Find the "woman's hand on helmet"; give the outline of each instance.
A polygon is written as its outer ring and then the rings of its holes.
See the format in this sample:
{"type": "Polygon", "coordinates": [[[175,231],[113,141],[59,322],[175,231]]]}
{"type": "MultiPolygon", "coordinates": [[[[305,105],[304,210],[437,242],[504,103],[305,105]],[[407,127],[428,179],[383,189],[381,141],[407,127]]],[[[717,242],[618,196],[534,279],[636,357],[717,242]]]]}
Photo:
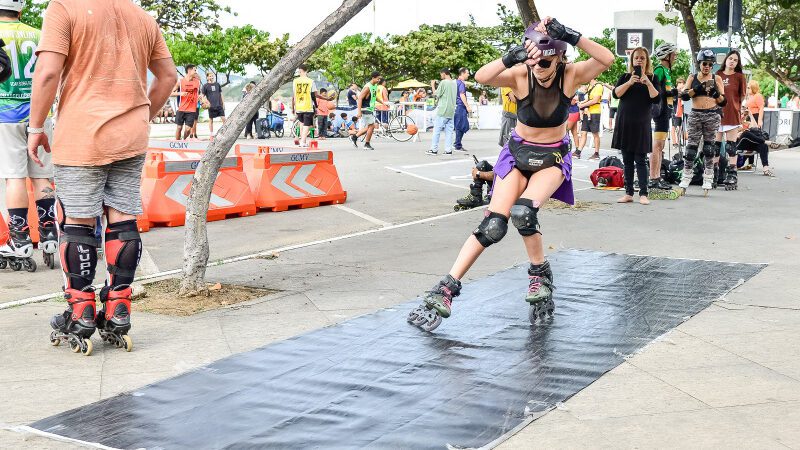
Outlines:
{"type": "Polygon", "coordinates": [[[582,35],[578,32],[561,24],[557,19],[548,16],[543,20],[542,20],[536,28],[537,31],[548,34],[551,37],[557,40],[563,41],[573,46],[577,46],[578,42],[582,35]]]}
{"type": "Polygon", "coordinates": [[[535,43],[530,40],[525,40],[525,48],[527,52],[528,58],[525,62],[528,65],[532,67],[536,65],[542,57],[542,52],[535,43]]]}

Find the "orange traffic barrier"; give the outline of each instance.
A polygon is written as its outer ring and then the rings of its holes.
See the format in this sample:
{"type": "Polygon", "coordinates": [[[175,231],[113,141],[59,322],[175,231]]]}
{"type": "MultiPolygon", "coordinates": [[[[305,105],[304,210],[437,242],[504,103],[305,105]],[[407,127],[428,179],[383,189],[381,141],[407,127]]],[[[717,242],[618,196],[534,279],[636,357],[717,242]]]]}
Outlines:
{"type": "MultiPolygon", "coordinates": [[[[185,224],[186,206],[194,174],[202,153],[197,151],[173,150],[149,150],[144,167],[141,190],[145,215],[140,219],[148,221],[149,226],[181,226],[185,224]]],[[[243,171],[242,157],[225,157],[213,187],[207,217],[208,221],[222,220],[230,217],[249,216],[257,212],[253,196],[243,171]]]]}
{"type": "Polygon", "coordinates": [[[0,212],[0,245],[4,245],[8,240],[10,236],[10,231],[7,222],[8,220],[5,215],[0,212]]]}
{"type": "Polygon", "coordinates": [[[146,212],[141,213],[143,214],[137,216],[137,223],[138,231],[141,233],[150,231],[151,225],[148,219],[146,212]]]}
{"type": "Polygon", "coordinates": [[[346,202],[347,193],[343,189],[333,159],[332,151],[283,152],[284,148],[256,147],[257,153],[252,152],[254,146],[239,145],[236,150],[239,155],[243,155],[244,169],[258,208],[273,211],[283,211],[294,208],[306,208],[346,202]]]}

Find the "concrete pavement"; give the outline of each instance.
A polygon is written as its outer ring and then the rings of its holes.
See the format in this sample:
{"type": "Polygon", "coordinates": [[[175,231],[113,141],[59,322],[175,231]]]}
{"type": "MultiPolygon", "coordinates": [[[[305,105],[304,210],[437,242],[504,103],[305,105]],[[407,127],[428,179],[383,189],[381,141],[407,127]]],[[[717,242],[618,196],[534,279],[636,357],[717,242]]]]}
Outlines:
{"type": "MultiPolygon", "coordinates": [[[[346,206],[361,215],[333,207],[265,214],[209,224],[213,260],[310,241],[336,239],[282,252],[276,260],[252,259],[209,268],[208,279],[282,290],[278,293],[243,304],[182,319],[142,313],[134,315],[135,350],[130,354],[96,344],[96,354],[86,359],[47,344],[47,319],[64,306],[53,301],[0,310],[0,423],[20,425],[196,368],[215,360],[406,301],[428,288],[448,269],[463,240],[480,219],[481,210],[448,215],[467,182],[462,175],[470,169],[469,155],[425,157],[426,134],[422,143],[375,142],[376,152],[357,150],[344,140],[329,140],[344,186],[350,192],[346,206]],[[74,395],[74,380],[80,380],[81,395],[74,395]]],[[[503,448],[646,447],[800,447],[797,406],[800,402],[800,339],[795,331],[800,323],[800,287],[797,282],[800,221],[795,194],[800,186],[800,150],[770,154],[778,178],[742,173],[739,192],[716,191],[704,199],[695,186],[688,197],[675,201],[655,201],[650,206],[614,204],[620,193],[580,189],[578,199],[602,203],[602,209],[583,211],[564,209],[544,211],[540,216],[548,253],[565,247],[682,258],[771,263],[765,270],[725,298],[688,321],[502,444],[503,448]]],[[[60,273],[40,271],[35,274],[0,272],[0,302],[57,290],[60,273]]],[[[516,233],[509,233],[505,240],[485,253],[466,278],[477,279],[527,259],[516,233]]],[[[179,267],[182,229],[157,229],[144,235],[145,244],[159,271],[179,267]]],[[[464,142],[479,156],[496,155],[496,132],[470,132],[464,142]]],[[[26,441],[18,432],[0,431],[0,443],[8,447],[63,448],[37,437],[26,441]]],[[[575,176],[587,180],[593,163],[578,162],[575,176]]],[[[578,181],[576,189],[590,187],[578,181]]]]}

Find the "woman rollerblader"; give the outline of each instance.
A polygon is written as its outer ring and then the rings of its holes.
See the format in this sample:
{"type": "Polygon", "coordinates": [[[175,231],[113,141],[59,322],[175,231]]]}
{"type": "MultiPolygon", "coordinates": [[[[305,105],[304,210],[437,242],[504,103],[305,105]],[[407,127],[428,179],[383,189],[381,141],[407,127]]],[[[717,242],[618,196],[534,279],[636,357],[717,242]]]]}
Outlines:
{"type": "Polygon", "coordinates": [[[568,149],[567,120],[572,97],[577,87],[590,81],[613,64],[614,57],[611,51],[547,16],[542,22],[533,24],[525,31],[523,45],[514,47],[504,56],[482,67],[475,75],[476,82],[496,87],[510,87],[518,102],[518,122],[508,142],[501,152],[494,170],[496,175],[492,198],[484,218],[466,241],[449,273],[426,295],[423,305],[411,312],[408,321],[427,331],[435,329],[443,319],[450,316],[452,299],[460,294],[461,286],[460,280],[485,249],[503,238],[507,232],[509,218],[522,236],[530,261],[527,300],[531,306],[530,318],[533,324],[547,312],[552,313],[554,306],[552,301],[553,275],[544,254],[537,216],[540,207],[551,197],[570,204],[574,203],[571,176],[572,160],[568,149]],[[564,59],[568,44],[579,47],[590,56],[590,60],[567,64],[564,59]]]}
{"type": "Polygon", "coordinates": [[[702,188],[706,196],[712,187],[714,172],[713,160],[715,154],[719,156],[719,148],[714,140],[720,125],[719,107],[725,105],[724,87],[721,77],[711,73],[716,57],[711,49],[704,49],[697,53],[696,61],[699,65],[699,73],[689,76],[685,86],[689,88],[681,93],[681,98],[685,101],[692,99],[692,110],[687,121],[688,135],[686,150],[684,154],[684,167],[679,188],[680,195],[684,195],[693,177],[694,162],[699,150],[699,146],[702,141],[704,162],[703,183],[702,188]]]}
{"type": "Polygon", "coordinates": [[[724,67],[715,74],[722,79],[724,87],[724,95],[726,102],[722,110],[721,124],[716,135],[715,150],[715,156],[719,158],[723,137],[726,142],[725,149],[728,159],[723,183],[726,190],[736,190],[738,186],[737,163],[737,151],[736,140],[741,130],[741,113],[742,101],[746,96],[747,81],[743,73],[739,51],[731,50],[726,57],[724,67]]]}

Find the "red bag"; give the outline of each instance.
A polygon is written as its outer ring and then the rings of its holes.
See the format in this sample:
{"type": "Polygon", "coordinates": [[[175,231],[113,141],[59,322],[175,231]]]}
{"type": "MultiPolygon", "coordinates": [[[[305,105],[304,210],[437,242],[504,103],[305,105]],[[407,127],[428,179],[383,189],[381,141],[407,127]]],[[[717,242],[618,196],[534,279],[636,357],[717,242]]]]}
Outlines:
{"type": "Polygon", "coordinates": [[[615,187],[620,188],[624,187],[624,174],[623,169],[615,166],[609,166],[603,167],[594,170],[590,176],[591,181],[595,187],[615,187]]]}

